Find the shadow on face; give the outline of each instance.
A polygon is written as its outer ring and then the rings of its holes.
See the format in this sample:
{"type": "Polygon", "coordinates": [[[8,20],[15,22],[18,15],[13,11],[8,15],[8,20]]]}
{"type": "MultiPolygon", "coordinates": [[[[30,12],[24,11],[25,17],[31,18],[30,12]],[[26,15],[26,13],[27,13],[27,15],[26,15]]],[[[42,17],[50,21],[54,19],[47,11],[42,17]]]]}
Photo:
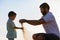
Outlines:
{"type": "Polygon", "coordinates": [[[45,15],[50,11],[46,8],[40,8],[41,12],[43,16],[45,15]]]}
{"type": "Polygon", "coordinates": [[[12,15],[14,16],[10,16],[10,19],[15,20],[16,15],[12,15]]]}

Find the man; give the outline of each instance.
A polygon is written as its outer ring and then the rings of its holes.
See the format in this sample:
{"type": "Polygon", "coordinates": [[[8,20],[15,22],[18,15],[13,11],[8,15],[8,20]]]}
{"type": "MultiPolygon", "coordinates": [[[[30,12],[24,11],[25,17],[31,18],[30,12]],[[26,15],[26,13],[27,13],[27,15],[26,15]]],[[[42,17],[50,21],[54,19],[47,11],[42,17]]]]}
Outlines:
{"type": "Polygon", "coordinates": [[[49,12],[50,7],[49,6],[47,3],[42,3],[44,4],[41,4],[39,8],[40,8],[42,15],[43,15],[41,19],[37,20],[30,20],[22,19],[21,18],[20,23],[25,23],[26,22],[32,25],[38,25],[42,24],[46,32],[47,33],[42,33],[34,34],[33,37],[34,40],[59,40],[59,34],[60,36],[59,31],[57,24],[53,15],[51,12],[49,12]]]}

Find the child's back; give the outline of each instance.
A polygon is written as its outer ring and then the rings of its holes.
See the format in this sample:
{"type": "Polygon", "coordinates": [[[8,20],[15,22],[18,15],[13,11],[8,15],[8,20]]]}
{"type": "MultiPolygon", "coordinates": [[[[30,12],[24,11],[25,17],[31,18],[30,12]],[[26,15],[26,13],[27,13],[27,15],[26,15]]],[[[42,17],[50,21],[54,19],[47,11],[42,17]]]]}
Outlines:
{"type": "Polygon", "coordinates": [[[15,26],[14,22],[10,19],[8,19],[7,24],[7,29],[8,33],[7,34],[7,38],[16,38],[16,32],[14,28],[15,26]]]}
{"type": "Polygon", "coordinates": [[[14,40],[15,37],[16,39],[16,34],[15,27],[16,27],[13,21],[15,20],[16,14],[15,12],[11,11],[10,11],[8,15],[9,18],[7,22],[7,36],[8,40],[14,40]]]}

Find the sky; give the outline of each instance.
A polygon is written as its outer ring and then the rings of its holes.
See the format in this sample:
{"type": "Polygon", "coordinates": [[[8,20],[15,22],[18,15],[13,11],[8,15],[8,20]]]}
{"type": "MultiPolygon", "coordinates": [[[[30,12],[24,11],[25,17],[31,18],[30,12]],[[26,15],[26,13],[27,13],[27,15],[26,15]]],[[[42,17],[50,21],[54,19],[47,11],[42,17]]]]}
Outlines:
{"type": "MultiPolygon", "coordinates": [[[[50,6],[50,10],[53,14],[54,15],[59,28],[59,31],[60,29],[59,25],[60,27],[60,17],[59,19],[60,15],[59,16],[60,12],[59,9],[60,11],[60,4],[59,6],[60,0],[0,0],[0,39],[3,40],[7,40],[6,36],[7,32],[6,27],[6,23],[8,19],[8,15],[9,11],[13,11],[17,13],[16,19],[15,19],[14,23],[15,23],[17,27],[22,27],[20,23],[19,22],[20,19],[24,19],[33,20],[37,20],[41,18],[42,16],[41,11],[40,13],[39,5],[40,5],[44,2],[48,3],[50,6]]],[[[16,32],[17,30],[17,38],[14,40],[33,40],[32,37],[33,34],[38,33],[45,33],[44,28],[43,29],[42,25],[40,25],[34,26],[27,23],[25,23],[23,24],[25,32],[24,33],[25,37],[24,38],[23,33],[21,29],[17,29],[16,32]]]]}

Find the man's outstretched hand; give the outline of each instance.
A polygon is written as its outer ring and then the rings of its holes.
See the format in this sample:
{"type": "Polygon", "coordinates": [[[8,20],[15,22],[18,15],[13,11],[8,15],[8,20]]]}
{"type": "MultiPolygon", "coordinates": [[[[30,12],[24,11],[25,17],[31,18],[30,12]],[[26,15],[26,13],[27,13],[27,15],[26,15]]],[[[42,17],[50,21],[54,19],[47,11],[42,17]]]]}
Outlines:
{"type": "Polygon", "coordinates": [[[21,24],[26,22],[26,20],[25,19],[21,19],[20,18],[19,23],[21,23],[21,24]]]}

